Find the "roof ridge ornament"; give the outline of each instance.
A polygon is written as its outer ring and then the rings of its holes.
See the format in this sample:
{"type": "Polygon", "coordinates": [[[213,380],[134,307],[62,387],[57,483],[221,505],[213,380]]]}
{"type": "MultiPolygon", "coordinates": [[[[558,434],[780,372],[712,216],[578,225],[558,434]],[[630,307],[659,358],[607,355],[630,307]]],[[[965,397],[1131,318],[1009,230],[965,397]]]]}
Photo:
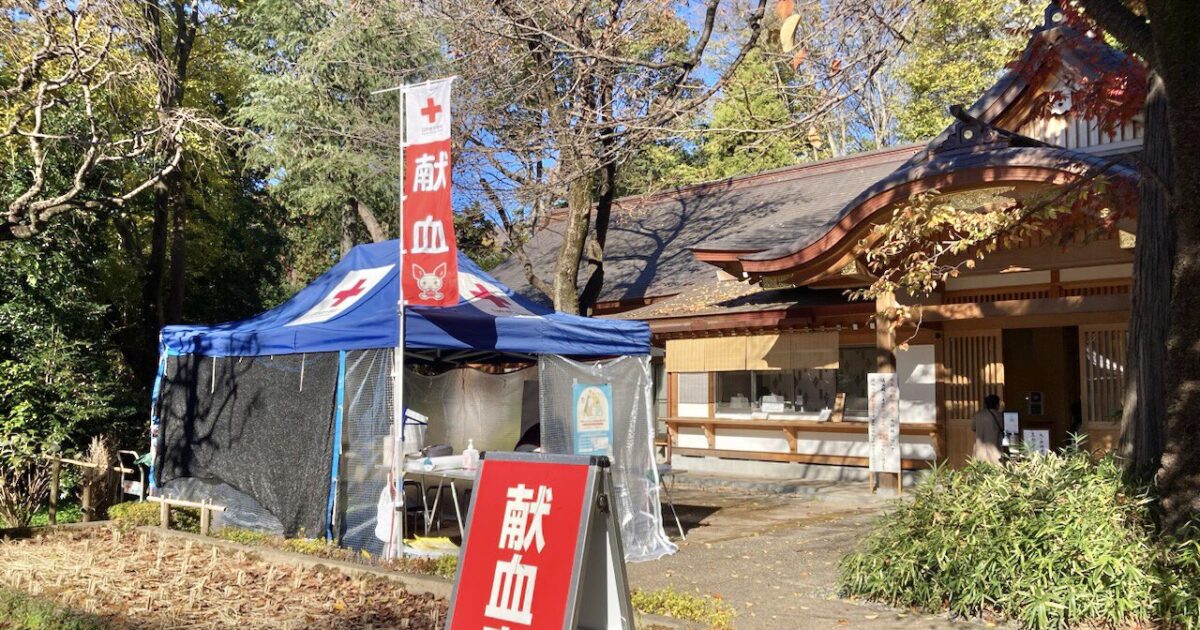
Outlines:
{"type": "Polygon", "coordinates": [[[1043,24],[1038,27],[1033,33],[1037,33],[1058,27],[1065,23],[1066,17],[1059,4],[1056,0],[1052,0],[1048,4],[1044,12],[1043,24]]]}
{"type": "Polygon", "coordinates": [[[911,159],[910,163],[926,162],[941,154],[968,153],[1001,148],[1020,147],[1051,147],[1052,145],[1030,137],[1001,128],[970,114],[967,109],[961,105],[952,105],[948,112],[956,119],[942,133],[911,159]]]}

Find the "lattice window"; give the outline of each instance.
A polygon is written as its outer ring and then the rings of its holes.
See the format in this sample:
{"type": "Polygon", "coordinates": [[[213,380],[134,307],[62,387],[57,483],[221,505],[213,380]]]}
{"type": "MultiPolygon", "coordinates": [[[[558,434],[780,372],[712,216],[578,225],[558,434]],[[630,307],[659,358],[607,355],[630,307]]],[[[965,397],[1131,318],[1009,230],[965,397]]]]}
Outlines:
{"type": "Polygon", "coordinates": [[[1062,296],[1100,296],[1128,294],[1130,290],[1130,283],[1115,283],[1117,284],[1070,286],[1064,286],[1062,290],[1062,296]]]}
{"type": "Polygon", "coordinates": [[[1004,369],[1002,358],[1002,343],[1000,330],[947,335],[944,348],[945,382],[947,418],[954,420],[969,420],[981,407],[983,398],[990,393],[1003,397],[1004,369]]]}
{"type": "Polygon", "coordinates": [[[1080,374],[1082,389],[1083,418],[1085,423],[1112,423],[1120,421],[1123,404],[1125,384],[1125,367],[1128,356],[1128,342],[1127,325],[1122,324],[1080,326],[1080,374]]]}
{"type": "Polygon", "coordinates": [[[687,373],[678,373],[678,382],[679,402],[685,404],[709,404],[709,374],[705,372],[689,372],[687,373]]]}

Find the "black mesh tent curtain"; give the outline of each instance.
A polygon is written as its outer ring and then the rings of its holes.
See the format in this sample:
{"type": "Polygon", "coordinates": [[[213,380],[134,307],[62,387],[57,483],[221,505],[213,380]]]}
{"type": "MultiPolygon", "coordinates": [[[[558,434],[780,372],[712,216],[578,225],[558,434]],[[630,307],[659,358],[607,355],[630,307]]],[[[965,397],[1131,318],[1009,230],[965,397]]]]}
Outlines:
{"type": "Polygon", "coordinates": [[[330,502],[335,436],[340,420],[338,397],[344,377],[345,352],[246,357],[212,357],[196,355],[169,355],[165,357],[150,431],[156,449],[154,480],[157,488],[169,488],[172,480],[197,479],[211,483],[223,483],[253,499],[281,522],[285,535],[314,537],[326,535],[330,502]]]}
{"type": "Polygon", "coordinates": [[[382,546],[374,532],[379,498],[387,489],[387,475],[383,471],[383,444],[391,434],[394,414],[392,348],[252,357],[210,357],[195,355],[167,355],[162,363],[151,428],[155,459],[153,479],[158,488],[170,491],[173,481],[195,479],[211,484],[224,484],[245,495],[279,521],[286,536],[331,537],[348,547],[380,554],[382,546]]]}

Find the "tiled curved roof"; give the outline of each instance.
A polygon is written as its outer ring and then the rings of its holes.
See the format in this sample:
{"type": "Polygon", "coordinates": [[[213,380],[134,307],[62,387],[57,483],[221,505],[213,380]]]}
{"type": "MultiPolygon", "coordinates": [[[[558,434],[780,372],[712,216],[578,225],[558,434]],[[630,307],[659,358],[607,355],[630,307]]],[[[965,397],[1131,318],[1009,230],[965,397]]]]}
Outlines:
{"type": "MultiPolygon", "coordinates": [[[[893,172],[874,183],[841,208],[825,232],[817,235],[806,234],[770,249],[738,256],[746,270],[752,272],[770,272],[804,263],[851,237],[857,227],[872,220],[875,214],[887,206],[867,203],[894,192],[892,202],[919,191],[908,186],[915,183],[941,182],[952,186],[955,177],[962,179],[984,171],[994,174],[994,182],[1047,181],[1060,176],[1069,180],[1091,174],[1103,174],[1109,178],[1136,181],[1138,174],[1135,169],[1119,161],[1043,144],[1035,140],[1003,132],[977,122],[958,121],[930,145],[930,149],[921,152],[893,172]]],[[[930,184],[926,188],[936,187],[941,184],[930,184]]]]}
{"type": "MultiPolygon", "coordinates": [[[[908,145],[836,159],[804,164],[755,175],[739,177],[677,189],[650,196],[619,199],[610,224],[606,250],[605,281],[600,302],[668,296],[717,280],[717,268],[694,258],[692,248],[743,248],[750,252],[802,233],[824,234],[830,219],[857,193],[908,160],[923,145],[908,145]]],[[[537,232],[525,248],[535,269],[549,278],[562,237],[563,221],[554,221],[537,232]]],[[[520,262],[513,257],[490,272],[502,282],[530,298],[545,300],[527,281],[520,262]]]]}
{"type": "MultiPolygon", "coordinates": [[[[1045,24],[1035,32],[1017,64],[929,145],[911,145],[672,190],[654,196],[619,199],[610,226],[601,303],[670,296],[716,281],[716,268],[696,258],[695,251],[706,257],[728,256],[749,271],[773,271],[771,263],[799,253],[821,241],[835,242],[862,203],[910,183],[949,174],[1005,168],[1075,176],[1087,170],[1102,168],[1119,177],[1137,176],[1132,169],[996,129],[991,126],[1041,86],[1030,84],[1040,67],[1052,59],[1059,59],[1084,76],[1116,67],[1125,61],[1123,54],[1092,38],[1071,37],[1055,3],[1050,3],[1045,24]]],[[[525,249],[535,268],[548,277],[562,238],[562,221],[554,221],[536,233],[525,249]]],[[[492,271],[498,279],[531,298],[546,299],[530,286],[519,262],[512,258],[492,271]]]]}

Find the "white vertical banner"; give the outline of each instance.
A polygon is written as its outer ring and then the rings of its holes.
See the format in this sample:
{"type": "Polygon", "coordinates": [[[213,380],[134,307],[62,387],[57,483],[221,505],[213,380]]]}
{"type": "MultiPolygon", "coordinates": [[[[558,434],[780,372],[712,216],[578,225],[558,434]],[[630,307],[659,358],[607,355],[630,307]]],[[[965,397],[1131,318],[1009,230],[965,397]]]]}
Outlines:
{"type": "Polygon", "coordinates": [[[404,87],[405,140],[403,205],[404,213],[401,221],[404,249],[400,272],[405,304],[433,307],[453,307],[459,303],[457,248],[453,224],[451,138],[451,88],[453,79],[448,78],[404,87]]]}
{"type": "Polygon", "coordinates": [[[453,78],[447,78],[405,87],[406,94],[405,113],[405,142],[410,145],[449,140],[451,135],[450,103],[453,78]]]}
{"type": "Polygon", "coordinates": [[[869,470],[874,472],[901,473],[899,405],[899,391],[897,374],[892,373],[868,373],[868,417],[869,470]]]}

